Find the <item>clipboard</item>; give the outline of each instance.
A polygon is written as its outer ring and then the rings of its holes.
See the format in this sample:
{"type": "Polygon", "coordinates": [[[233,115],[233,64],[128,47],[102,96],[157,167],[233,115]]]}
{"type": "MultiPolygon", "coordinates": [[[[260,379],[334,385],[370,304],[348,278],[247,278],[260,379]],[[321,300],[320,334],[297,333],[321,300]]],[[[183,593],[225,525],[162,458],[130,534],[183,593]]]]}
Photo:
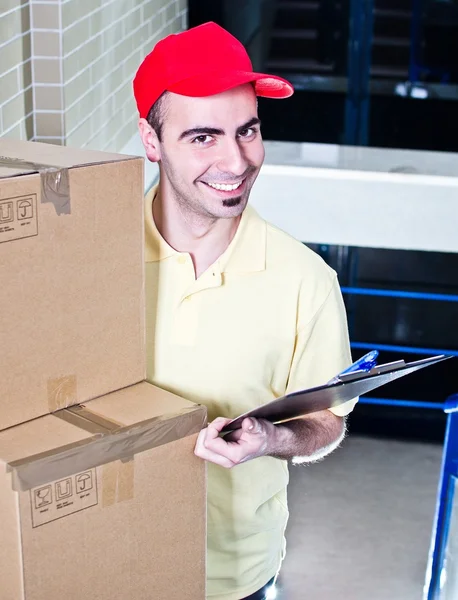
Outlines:
{"type": "Polygon", "coordinates": [[[292,393],[269,402],[245,413],[234,419],[223,428],[223,432],[239,429],[244,418],[249,417],[266,419],[275,424],[301,417],[314,412],[336,407],[348,401],[365,394],[381,386],[419,370],[448,359],[453,356],[440,355],[408,363],[402,360],[375,366],[369,371],[356,371],[346,374],[339,375],[328,384],[292,393]]]}

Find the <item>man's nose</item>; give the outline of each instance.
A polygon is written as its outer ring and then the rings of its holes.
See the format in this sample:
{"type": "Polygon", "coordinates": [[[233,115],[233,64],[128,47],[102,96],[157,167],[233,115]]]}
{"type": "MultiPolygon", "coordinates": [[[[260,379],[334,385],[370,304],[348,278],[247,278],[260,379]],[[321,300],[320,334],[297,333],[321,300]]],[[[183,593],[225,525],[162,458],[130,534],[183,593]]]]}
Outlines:
{"type": "Polygon", "coordinates": [[[220,160],[218,162],[218,168],[223,172],[232,174],[235,177],[239,177],[245,174],[248,166],[248,163],[245,157],[243,150],[236,140],[231,140],[224,144],[220,160]]]}

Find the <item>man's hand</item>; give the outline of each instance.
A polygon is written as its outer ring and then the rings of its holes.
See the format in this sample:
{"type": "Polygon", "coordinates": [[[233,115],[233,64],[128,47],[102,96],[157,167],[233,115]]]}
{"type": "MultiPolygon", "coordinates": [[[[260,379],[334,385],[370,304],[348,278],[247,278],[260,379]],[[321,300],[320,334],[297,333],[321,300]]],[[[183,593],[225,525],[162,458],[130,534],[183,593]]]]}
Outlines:
{"type": "Polygon", "coordinates": [[[224,438],[220,436],[220,432],[231,419],[217,418],[204,429],[199,434],[195,449],[195,455],[201,458],[226,468],[231,468],[236,465],[250,460],[271,453],[276,444],[277,434],[277,428],[271,422],[261,419],[247,418],[243,420],[241,428],[227,434],[224,438]]]}
{"type": "Polygon", "coordinates": [[[236,465],[261,456],[269,456],[284,460],[292,460],[296,464],[312,462],[319,460],[337,448],[345,437],[346,430],[344,418],[337,416],[328,410],[324,410],[308,415],[302,418],[276,425],[264,419],[244,418],[241,429],[231,432],[224,437],[220,437],[220,433],[223,428],[230,420],[223,418],[217,418],[199,433],[195,451],[196,456],[224,467],[231,468],[236,465]]]}

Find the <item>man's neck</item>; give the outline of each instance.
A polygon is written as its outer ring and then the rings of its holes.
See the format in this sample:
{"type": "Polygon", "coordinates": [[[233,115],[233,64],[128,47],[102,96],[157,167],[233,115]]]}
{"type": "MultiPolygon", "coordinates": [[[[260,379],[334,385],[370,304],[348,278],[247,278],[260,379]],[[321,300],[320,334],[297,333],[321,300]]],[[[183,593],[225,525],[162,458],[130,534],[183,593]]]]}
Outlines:
{"type": "Polygon", "coordinates": [[[225,252],[236,233],[241,217],[225,219],[212,218],[199,215],[192,211],[188,211],[172,197],[168,196],[165,201],[160,185],[153,203],[153,216],[157,229],[166,242],[177,251],[189,253],[193,261],[195,272],[197,278],[225,252]]]}

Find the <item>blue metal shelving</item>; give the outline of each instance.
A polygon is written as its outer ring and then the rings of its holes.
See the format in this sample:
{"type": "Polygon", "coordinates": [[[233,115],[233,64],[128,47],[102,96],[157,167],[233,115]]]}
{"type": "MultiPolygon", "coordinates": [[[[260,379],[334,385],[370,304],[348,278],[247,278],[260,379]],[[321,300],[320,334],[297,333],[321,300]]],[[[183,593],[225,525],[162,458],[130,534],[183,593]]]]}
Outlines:
{"type": "Polygon", "coordinates": [[[458,478],[458,394],[452,396],[446,401],[444,409],[448,414],[440,481],[438,491],[432,539],[424,593],[424,600],[451,600],[457,597],[458,589],[450,589],[450,580],[456,580],[458,573],[452,572],[452,557],[456,562],[457,556],[452,556],[450,551],[452,518],[456,519],[458,515],[454,513],[454,504],[458,478]]]}
{"type": "MultiPolygon", "coordinates": [[[[458,592],[456,588],[447,590],[447,585],[452,586],[458,585],[458,572],[451,577],[452,564],[450,558],[451,525],[454,514],[454,502],[458,503],[458,494],[455,498],[458,482],[458,393],[443,401],[406,400],[391,398],[368,397],[364,396],[360,398],[360,403],[382,406],[392,406],[444,411],[447,415],[447,422],[440,479],[428,567],[424,589],[424,600],[451,600],[457,597],[458,592]]],[[[400,298],[407,298],[419,301],[458,302],[458,296],[450,294],[438,294],[422,292],[413,292],[391,289],[365,288],[356,286],[342,287],[343,294],[347,296],[358,295],[400,298]]],[[[405,354],[437,355],[442,354],[458,357],[458,349],[442,349],[391,344],[382,344],[356,341],[351,344],[353,349],[364,350],[373,349],[405,354]]],[[[454,519],[458,519],[457,513],[454,519]]]]}
{"type": "MultiPolygon", "coordinates": [[[[401,290],[359,287],[355,285],[353,286],[342,286],[342,293],[347,296],[363,295],[364,296],[374,296],[396,298],[406,298],[414,300],[425,300],[441,302],[458,302],[458,295],[448,294],[441,294],[422,292],[414,292],[401,290]]],[[[392,344],[384,344],[373,342],[352,341],[351,345],[352,349],[365,350],[376,349],[380,351],[385,351],[406,354],[435,355],[441,354],[458,357],[458,350],[454,349],[443,349],[392,344]]],[[[400,406],[413,408],[436,409],[444,409],[445,404],[438,402],[429,402],[417,400],[405,400],[397,399],[368,397],[364,396],[359,400],[363,404],[383,405],[400,406]]],[[[350,338],[351,336],[351,325],[350,323],[350,338]]]]}

